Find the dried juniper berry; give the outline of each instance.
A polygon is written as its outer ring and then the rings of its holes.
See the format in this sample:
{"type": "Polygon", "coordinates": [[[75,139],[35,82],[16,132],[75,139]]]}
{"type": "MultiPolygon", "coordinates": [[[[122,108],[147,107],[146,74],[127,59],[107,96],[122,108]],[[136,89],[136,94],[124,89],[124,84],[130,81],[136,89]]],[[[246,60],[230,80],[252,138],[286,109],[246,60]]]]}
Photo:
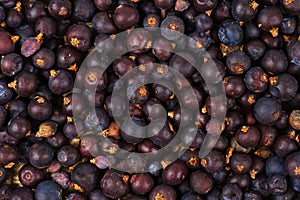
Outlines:
{"type": "Polygon", "coordinates": [[[236,139],[239,145],[240,145],[246,148],[255,148],[258,144],[260,140],[260,133],[258,129],[254,126],[243,126],[237,131],[236,135],[236,139]]]}
{"type": "Polygon", "coordinates": [[[231,169],[236,173],[245,173],[249,171],[252,165],[253,161],[251,156],[245,153],[239,152],[234,152],[232,156],[230,162],[231,169]]]}
{"type": "MultiPolygon", "coordinates": [[[[262,41],[257,39],[252,39],[254,40],[251,40],[246,43],[244,48],[246,53],[252,58],[250,59],[256,60],[254,61],[258,60],[263,56],[266,51],[266,46],[262,41]]],[[[275,57],[274,59],[276,59],[275,57]]],[[[284,60],[283,61],[284,63],[284,60]]]]}
{"type": "Polygon", "coordinates": [[[263,30],[268,31],[272,29],[280,26],[283,18],[282,13],[278,7],[276,6],[268,6],[264,8],[258,13],[257,19],[257,23],[263,30]]]}
{"type": "Polygon", "coordinates": [[[270,191],[273,195],[280,194],[286,192],[288,186],[287,185],[287,181],[285,175],[275,173],[269,177],[268,178],[268,187],[270,191]]]}
{"type": "Polygon", "coordinates": [[[18,188],[13,191],[10,196],[10,200],[26,199],[27,200],[34,200],[34,193],[30,188],[22,187],[20,188],[18,188]]]}
{"type": "Polygon", "coordinates": [[[138,10],[134,7],[129,5],[119,5],[114,11],[113,16],[113,20],[116,26],[120,29],[125,30],[123,29],[128,29],[134,27],[139,22],[139,18],[140,18],[138,10]]]}
{"type": "Polygon", "coordinates": [[[87,25],[83,24],[75,24],[71,26],[70,26],[67,31],[66,36],[67,41],[78,50],[81,51],[86,51],[91,47],[92,41],[91,42],[92,33],[90,29],[87,25]]]}
{"type": "Polygon", "coordinates": [[[288,101],[294,98],[298,90],[298,81],[291,75],[287,73],[286,73],[273,77],[271,77],[270,82],[271,82],[270,89],[269,89],[271,94],[277,99],[280,101],[288,101]]]}
{"type": "Polygon", "coordinates": [[[262,68],[258,67],[253,67],[245,74],[244,81],[246,86],[251,92],[260,93],[266,91],[267,88],[269,84],[268,75],[264,72],[262,68]]]}
{"type": "Polygon", "coordinates": [[[71,90],[73,85],[73,79],[71,75],[68,71],[62,70],[51,70],[50,72],[50,76],[48,82],[49,89],[55,94],[60,95],[67,92],[71,90]]]}
{"type": "Polygon", "coordinates": [[[52,148],[48,143],[44,142],[42,143],[36,143],[32,145],[30,150],[29,153],[29,160],[32,165],[37,168],[44,168],[46,167],[52,162],[53,158],[53,153],[54,155],[52,148]]]}
{"type": "Polygon", "coordinates": [[[231,5],[232,7],[231,12],[234,18],[239,21],[249,21],[254,18],[258,11],[258,6],[260,5],[253,0],[233,0],[231,5]]]}
{"type": "Polygon", "coordinates": [[[87,191],[91,191],[95,188],[98,183],[99,179],[99,172],[96,166],[90,163],[81,163],[77,165],[71,173],[71,180],[75,183],[82,187],[83,189],[87,191]]]}
{"type": "Polygon", "coordinates": [[[10,163],[11,162],[16,162],[18,160],[19,156],[19,152],[17,152],[17,148],[11,145],[6,144],[2,144],[1,146],[0,144],[0,163],[3,167],[4,166],[10,163]]]}
{"type": "Polygon", "coordinates": [[[293,140],[286,135],[282,135],[277,138],[275,143],[274,146],[274,150],[278,156],[279,155],[281,157],[285,157],[292,153],[296,151],[298,147],[294,140],[293,140]]]}
{"type": "Polygon", "coordinates": [[[13,52],[15,48],[15,43],[14,43],[12,35],[8,32],[4,31],[0,31],[0,54],[5,54],[13,52]]]}
{"type": "Polygon", "coordinates": [[[13,76],[15,75],[22,70],[23,66],[23,60],[21,56],[19,54],[15,53],[8,53],[10,54],[6,54],[1,60],[0,66],[1,68],[2,73],[7,76],[13,76]]]}
{"type": "Polygon", "coordinates": [[[41,170],[36,168],[29,164],[25,164],[20,170],[18,174],[19,179],[22,185],[26,187],[34,187],[38,185],[41,181],[45,179],[45,172],[41,170]]]}
{"type": "Polygon", "coordinates": [[[208,153],[205,157],[201,159],[200,163],[204,170],[210,173],[218,172],[223,170],[225,166],[225,158],[223,154],[220,151],[216,150],[212,150],[212,151],[208,153]]]}
{"type": "Polygon", "coordinates": [[[150,174],[146,173],[141,173],[139,174],[134,174],[130,179],[130,184],[131,188],[135,194],[143,195],[151,191],[151,190],[154,185],[154,181],[150,174]]]}
{"type": "Polygon", "coordinates": [[[226,58],[226,65],[228,68],[228,69],[231,74],[241,74],[247,71],[251,66],[251,60],[248,55],[243,52],[244,51],[239,51],[238,49],[238,51],[234,51],[228,54],[226,58]]]}
{"type": "Polygon", "coordinates": [[[35,199],[38,200],[62,200],[62,190],[60,186],[56,183],[52,181],[46,180],[47,181],[40,182],[36,189],[35,194],[35,199]]]}
{"type": "Polygon", "coordinates": [[[94,27],[97,32],[100,33],[109,34],[116,33],[117,29],[113,22],[113,19],[110,17],[108,12],[102,11],[104,12],[99,12],[94,15],[92,21],[94,27]]]}
{"type": "Polygon", "coordinates": [[[26,118],[21,116],[17,116],[13,118],[8,122],[7,130],[9,135],[10,135],[18,139],[25,137],[25,135],[30,133],[31,129],[31,125],[30,121],[26,118]]]}
{"type": "Polygon", "coordinates": [[[38,18],[35,24],[35,32],[38,33],[42,32],[46,37],[51,37],[55,35],[56,31],[56,26],[57,28],[56,21],[50,17],[40,17],[42,18],[38,18]]]}
{"type": "Polygon", "coordinates": [[[62,146],[57,152],[57,159],[63,166],[68,167],[73,165],[79,161],[80,157],[79,153],[73,146],[69,145],[64,145],[66,146],[62,146]]]}
{"type": "Polygon", "coordinates": [[[125,195],[129,192],[130,188],[128,183],[129,181],[129,176],[122,173],[118,171],[114,170],[108,170],[106,172],[101,180],[100,185],[101,190],[105,196],[109,197],[114,199],[119,198],[125,195]]]}
{"type": "Polygon", "coordinates": [[[191,174],[189,182],[190,182],[190,186],[192,187],[193,191],[199,194],[207,194],[213,187],[214,183],[213,179],[211,175],[203,171],[199,170],[197,171],[196,171],[191,174]]]}
{"type": "Polygon", "coordinates": [[[239,24],[232,20],[228,20],[230,19],[223,21],[218,30],[218,37],[221,43],[225,44],[227,46],[235,46],[241,43],[243,39],[243,31],[239,24]]]}
{"type": "Polygon", "coordinates": [[[286,56],[285,55],[284,51],[276,49],[271,49],[266,52],[261,62],[261,65],[263,69],[271,75],[275,75],[280,74],[285,71],[287,70],[288,64],[288,60],[286,56]]]}
{"type": "Polygon", "coordinates": [[[236,184],[226,184],[223,188],[221,193],[220,196],[221,200],[227,200],[231,199],[238,200],[242,200],[243,194],[243,193],[240,187],[236,184]]]}
{"type": "Polygon", "coordinates": [[[185,178],[187,176],[188,170],[187,166],[182,162],[180,161],[176,161],[166,167],[163,171],[162,176],[164,180],[165,183],[169,185],[177,185],[181,183],[185,178]]]}
{"type": "Polygon", "coordinates": [[[206,11],[215,9],[218,4],[218,1],[216,0],[193,0],[193,4],[197,11],[201,12],[205,12],[206,11]]]}
{"type": "Polygon", "coordinates": [[[163,199],[174,200],[178,197],[177,196],[175,189],[168,185],[157,185],[157,186],[153,188],[149,195],[149,200],[163,199]]]}
{"type": "Polygon", "coordinates": [[[72,9],[72,4],[70,0],[50,0],[48,6],[48,10],[51,16],[58,19],[63,19],[69,17],[71,13],[72,9]]]}

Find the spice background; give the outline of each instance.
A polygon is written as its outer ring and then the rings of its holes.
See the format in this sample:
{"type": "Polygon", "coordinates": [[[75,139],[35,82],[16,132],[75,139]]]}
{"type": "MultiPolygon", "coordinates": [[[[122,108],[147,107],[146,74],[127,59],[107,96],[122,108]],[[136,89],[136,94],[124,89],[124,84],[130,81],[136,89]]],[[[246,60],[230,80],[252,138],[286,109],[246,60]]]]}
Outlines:
{"type": "Polygon", "coordinates": [[[300,200],[300,0],[22,0],[0,0],[0,200],[106,200],[110,199],[131,200],[259,200],[263,199],[288,200],[300,200]]]}

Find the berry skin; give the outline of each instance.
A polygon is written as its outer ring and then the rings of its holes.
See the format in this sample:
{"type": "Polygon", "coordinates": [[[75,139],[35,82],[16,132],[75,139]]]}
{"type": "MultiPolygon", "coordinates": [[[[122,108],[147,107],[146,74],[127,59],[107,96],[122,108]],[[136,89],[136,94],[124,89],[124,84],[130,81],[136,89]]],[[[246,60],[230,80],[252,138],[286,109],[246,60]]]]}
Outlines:
{"type": "Polygon", "coordinates": [[[62,200],[62,190],[60,186],[54,182],[52,181],[47,180],[40,183],[39,184],[36,189],[35,194],[35,199],[38,200],[62,200]]]}
{"type": "Polygon", "coordinates": [[[270,125],[268,126],[275,124],[278,119],[280,115],[282,106],[275,100],[271,98],[267,97],[261,97],[256,103],[254,109],[254,115],[255,117],[258,121],[259,122],[264,125],[270,125]]]}
{"type": "Polygon", "coordinates": [[[242,29],[239,24],[232,20],[226,20],[224,21],[223,21],[218,30],[218,36],[220,40],[220,42],[226,45],[227,46],[235,46],[241,43],[243,39],[243,33],[242,29]]]}

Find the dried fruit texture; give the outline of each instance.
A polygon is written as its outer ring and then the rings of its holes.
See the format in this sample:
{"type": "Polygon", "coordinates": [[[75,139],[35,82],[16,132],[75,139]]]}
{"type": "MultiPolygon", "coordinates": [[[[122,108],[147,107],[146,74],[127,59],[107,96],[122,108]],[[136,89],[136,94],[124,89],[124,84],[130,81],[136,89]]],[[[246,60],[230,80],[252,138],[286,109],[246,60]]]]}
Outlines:
{"type": "Polygon", "coordinates": [[[38,137],[46,137],[46,138],[51,136],[55,134],[57,130],[58,124],[54,122],[50,121],[46,121],[48,122],[45,122],[41,124],[40,123],[39,129],[35,136],[38,137]]]}
{"type": "Polygon", "coordinates": [[[34,1],[0,0],[0,199],[53,200],[95,200],[104,199],[143,200],[246,199],[296,199],[300,189],[300,93],[299,89],[300,73],[300,0],[294,0],[142,0],[58,0],[34,1]],[[210,152],[200,151],[204,144],[212,148],[210,152]],[[136,75],[127,76],[136,69],[136,75]],[[161,155],[160,150],[169,150],[161,155]]]}

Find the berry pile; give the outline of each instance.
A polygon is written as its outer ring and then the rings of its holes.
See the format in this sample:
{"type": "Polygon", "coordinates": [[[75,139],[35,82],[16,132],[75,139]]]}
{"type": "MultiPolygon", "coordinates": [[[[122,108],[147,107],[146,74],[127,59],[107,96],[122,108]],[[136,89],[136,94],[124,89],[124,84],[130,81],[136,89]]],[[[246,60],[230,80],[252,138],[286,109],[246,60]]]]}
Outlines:
{"type": "MultiPolygon", "coordinates": [[[[264,199],[291,200],[300,198],[300,14],[300,0],[218,0],[0,0],[0,196],[0,200],[106,200],[110,199],[131,200],[205,200],[259,200],[264,199]],[[125,171],[118,171],[112,167],[123,154],[116,154],[116,147],[131,152],[145,153],[155,152],[167,145],[173,140],[180,126],[184,127],[184,134],[180,138],[184,144],[189,144],[189,149],[174,162],[170,162],[167,155],[161,160],[143,166],[143,158],[128,158],[130,167],[144,166],[146,173],[131,173],[125,170],[129,166],[122,166],[125,171]],[[90,59],[83,74],[77,74],[86,57],[96,47],[118,54],[126,49],[132,50],[113,61],[105,72],[101,71],[102,58],[90,59]],[[163,115],[168,116],[160,130],[154,126],[138,129],[126,122],[126,131],[121,129],[114,118],[128,111],[135,125],[142,127],[154,122],[160,122],[163,115]],[[133,85],[144,82],[147,76],[162,80],[172,80],[174,85],[182,91],[182,103],[170,88],[157,83],[145,84],[132,92],[133,85]],[[222,129],[222,133],[213,149],[203,158],[199,157],[199,151],[208,133],[213,133],[218,129],[222,129]],[[227,98],[224,106],[214,105],[223,99],[211,91],[209,85],[216,85],[223,83],[227,98]],[[115,102],[112,97],[113,91],[127,85],[128,106],[120,99],[115,102]],[[201,56],[189,62],[173,51],[180,51],[187,56],[186,48],[201,56]],[[134,69],[139,69],[142,73],[122,83],[122,76],[134,69]],[[226,112],[226,117],[223,122],[211,120],[211,116],[226,112]],[[168,65],[183,76],[174,78],[164,66],[168,65]],[[127,35],[123,42],[115,41],[116,34],[126,31],[127,35]],[[82,94],[73,88],[76,79],[85,89],[82,94]],[[180,105],[191,111],[199,109],[195,117],[186,112],[181,112],[180,105]],[[161,37],[155,38],[150,34],[160,28],[161,37]],[[192,86],[196,99],[191,98],[187,85],[192,86]],[[145,138],[134,137],[129,132],[149,135],[145,138]],[[194,68],[193,62],[203,64],[199,72],[194,68]],[[74,122],[74,113],[82,115],[82,120],[74,122]],[[189,124],[196,124],[196,137],[191,136],[195,128],[189,124]],[[85,106],[86,102],[94,108],[95,113],[85,106]],[[182,39],[183,33],[189,37],[188,41],[182,39]],[[86,132],[85,130],[97,130],[97,133],[86,132]],[[90,90],[96,86],[95,94],[90,90]],[[144,72],[147,64],[149,71],[144,72]],[[217,72],[211,65],[216,65],[217,72]]],[[[153,154],[156,160],[160,155],[153,154]]]]}

